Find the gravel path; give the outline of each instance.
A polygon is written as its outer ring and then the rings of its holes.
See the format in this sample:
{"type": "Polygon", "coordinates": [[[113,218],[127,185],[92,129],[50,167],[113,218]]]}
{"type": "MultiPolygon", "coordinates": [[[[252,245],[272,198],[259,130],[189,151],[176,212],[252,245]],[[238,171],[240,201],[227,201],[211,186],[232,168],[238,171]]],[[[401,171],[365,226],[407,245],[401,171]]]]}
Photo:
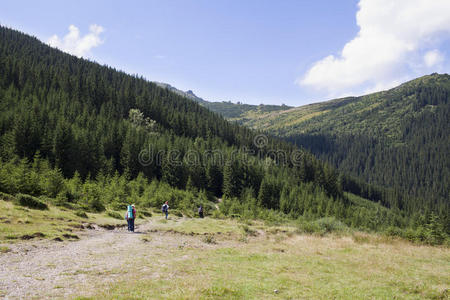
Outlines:
{"type": "Polygon", "coordinates": [[[140,266],[132,263],[138,258],[144,257],[156,264],[165,251],[189,245],[196,247],[204,247],[200,239],[196,237],[152,230],[152,221],[137,227],[135,233],[129,233],[124,229],[107,230],[101,229],[90,230],[78,233],[80,240],[59,242],[44,240],[13,245],[9,246],[12,251],[0,255],[0,298],[10,299],[37,298],[69,298],[75,295],[87,295],[95,293],[95,288],[126,277],[130,266],[145,277],[159,277],[158,268],[151,268],[148,264],[140,266]]]}

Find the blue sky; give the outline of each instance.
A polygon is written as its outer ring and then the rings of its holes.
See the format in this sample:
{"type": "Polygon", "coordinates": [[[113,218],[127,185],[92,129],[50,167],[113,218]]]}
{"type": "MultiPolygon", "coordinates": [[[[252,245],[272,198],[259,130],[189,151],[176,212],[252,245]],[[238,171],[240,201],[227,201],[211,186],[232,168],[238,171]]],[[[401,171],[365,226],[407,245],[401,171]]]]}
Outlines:
{"type": "Polygon", "coordinates": [[[165,82],[183,90],[191,89],[199,96],[212,101],[239,101],[252,104],[287,104],[296,106],[346,95],[356,95],[388,88],[415,77],[434,72],[449,73],[450,27],[450,0],[401,0],[395,1],[381,0],[341,1],[233,1],[229,0],[201,1],[188,0],[178,1],[15,1],[3,1],[0,13],[0,23],[36,36],[41,40],[68,52],[112,66],[130,73],[142,75],[149,80],[165,82]]]}

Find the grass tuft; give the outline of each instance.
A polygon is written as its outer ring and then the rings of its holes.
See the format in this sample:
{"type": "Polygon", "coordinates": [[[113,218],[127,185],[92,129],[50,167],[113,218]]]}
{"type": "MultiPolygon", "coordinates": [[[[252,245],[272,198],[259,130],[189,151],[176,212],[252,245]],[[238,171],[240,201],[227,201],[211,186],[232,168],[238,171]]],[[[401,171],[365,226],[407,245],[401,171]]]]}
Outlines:
{"type": "Polygon", "coordinates": [[[203,237],[203,242],[209,244],[217,244],[216,240],[214,236],[215,235],[208,234],[203,237]]]}
{"type": "Polygon", "coordinates": [[[149,235],[145,235],[141,237],[141,241],[143,241],[145,243],[151,242],[152,241],[152,237],[149,235]]]}
{"type": "Polygon", "coordinates": [[[37,198],[26,194],[18,194],[16,195],[17,203],[19,205],[33,209],[46,210],[48,209],[48,205],[42,202],[37,198]]]}
{"type": "Polygon", "coordinates": [[[7,253],[11,251],[11,249],[9,247],[5,246],[0,246],[0,253],[7,253]]]}
{"type": "Polygon", "coordinates": [[[75,215],[82,218],[86,218],[87,219],[88,217],[86,213],[83,211],[79,210],[75,212],[75,215]]]}

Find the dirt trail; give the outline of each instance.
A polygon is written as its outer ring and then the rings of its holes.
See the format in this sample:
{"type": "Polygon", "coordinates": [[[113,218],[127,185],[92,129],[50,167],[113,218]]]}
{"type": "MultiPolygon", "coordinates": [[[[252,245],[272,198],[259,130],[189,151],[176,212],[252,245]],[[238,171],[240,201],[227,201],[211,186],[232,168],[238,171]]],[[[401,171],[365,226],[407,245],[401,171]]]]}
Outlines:
{"type": "MultiPolygon", "coordinates": [[[[197,237],[188,236],[164,232],[156,232],[152,230],[154,223],[150,222],[137,226],[135,233],[129,233],[126,229],[104,230],[90,230],[80,233],[81,240],[60,242],[50,241],[43,241],[29,242],[10,246],[12,252],[0,254],[0,296],[7,299],[24,298],[49,298],[68,297],[74,295],[88,295],[95,292],[95,287],[127,276],[127,272],[136,257],[146,257],[157,262],[165,251],[189,244],[203,248],[201,240],[197,237]],[[143,241],[144,236],[149,238],[150,242],[143,241]]],[[[143,276],[158,277],[158,268],[141,267],[133,265],[143,276]]],[[[184,222],[181,218],[178,222],[184,222]]]]}

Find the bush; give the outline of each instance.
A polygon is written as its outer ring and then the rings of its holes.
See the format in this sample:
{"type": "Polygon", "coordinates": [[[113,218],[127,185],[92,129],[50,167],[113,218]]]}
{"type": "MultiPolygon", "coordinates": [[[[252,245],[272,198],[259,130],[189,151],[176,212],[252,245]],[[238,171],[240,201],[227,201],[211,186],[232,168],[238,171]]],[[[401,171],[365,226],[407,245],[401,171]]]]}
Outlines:
{"type": "Polygon", "coordinates": [[[75,214],[77,216],[83,218],[88,218],[87,214],[83,211],[79,210],[80,211],[76,211],[75,214]]]}
{"type": "Polygon", "coordinates": [[[58,194],[55,199],[55,201],[54,201],[57,206],[61,206],[71,208],[78,200],[78,196],[73,193],[67,189],[66,189],[58,193],[58,194]]]}
{"type": "Polygon", "coordinates": [[[314,223],[316,223],[320,231],[324,234],[335,232],[341,232],[345,230],[347,228],[346,225],[332,217],[328,217],[326,218],[322,218],[315,221],[314,223]]]}
{"type": "Polygon", "coordinates": [[[286,219],[286,215],[278,211],[266,209],[262,209],[259,213],[259,217],[264,220],[264,223],[269,226],[276,226],[282,224],[286,219]]]}
{"type": "Polygon", "coordinates": [[[216,210],[213,211],[211,216],[213,217],[211,218],[220,219],[224,219],[225,217],[225,216],[221,211],[216,209],[216,210]]]}
{"type": "Polygon", "coordinates": [[[242,226],[241,224],[241,228],[242,228],[245,235],[248,236],[257,236],[258,234],[255,230],[251,229],[248,225],[243,224],[242,226]]]}
{"type": "Polygon", "coordinates": [[[412,228],[406,228],[408,229],[404,230],[402,236],[406,239],[412,242],[419,242],[423,240],[422,234],[420,231],[422,230],[415,230],[412,228]]]}
{"type": "Polygon", "coordinates": [[[100,199],[101,198],[92,198],[91,200],[90,198],[89,205],[90,209],[94,211],[95,212],[101,212],[105,210],[105,207],[100,199]]]}
{"type": "Polygon", "coordinates": [[[146,217],[152,217],[152,213],[149,211],[143,210],[138,213],[141,214],[146,217]]]}
{"type": "Polygon", "coordinates": [[[392,226],[390,226],[385,230],[385,234],[392,237],[403,237],[402,230],[400,228],[392,226]]]}
{"type": "Polygon", "coordinates": [[[122,219],[124,218],[117,212],[115,211],[109,211],[108,210],[107,215],[113,218],[121,220],[122,219]]]}
{"type": "Polygon", "coordinates": [[[18,194],[16,195],[17,203],[19,205],[33,209],[45,210],[48,209],[48,205],[42,202],[38,199],[32,196],[25,194],[18,194]]]}
{"type": "Polygon", "coordinates": [[[6,193],[0,192],[0,199],[7,201],[14,201],[17,199],[14,196],[6,193]]]}
{"type": "Polygon", "coordinates": [[[318,234],[322,236],[330,233],[337,232],[342,232],[348,229],[346,225],[332,217],[322,218],[311,222],[300,219],[297,231],[302,233],[313,234],[318,234]]]}
{"type": "Polygon", "coordinates": [[[128,205],[127,203],[122,203],[115,201],[111,204],[112,209],[117,210],[126,210],[128,205]]]}
{"type": "Polygon", "coordinates": [[[297,231],[301,233],[304,233],[311,234],[319,232],[319,228],[318,227],[315,223],[309,222],[301,222],[298,227],[297,231]]]}
{"type": "Polygon", "coordinates": [[[57,206],[72,209],[74,208],[75,204],[68,201],[64,192],[60,192],[54,199],[46,197],[47,196],[41,196],[38,198],[42,199],[46,198],[50,203],[52,203],[57,206]]]}

